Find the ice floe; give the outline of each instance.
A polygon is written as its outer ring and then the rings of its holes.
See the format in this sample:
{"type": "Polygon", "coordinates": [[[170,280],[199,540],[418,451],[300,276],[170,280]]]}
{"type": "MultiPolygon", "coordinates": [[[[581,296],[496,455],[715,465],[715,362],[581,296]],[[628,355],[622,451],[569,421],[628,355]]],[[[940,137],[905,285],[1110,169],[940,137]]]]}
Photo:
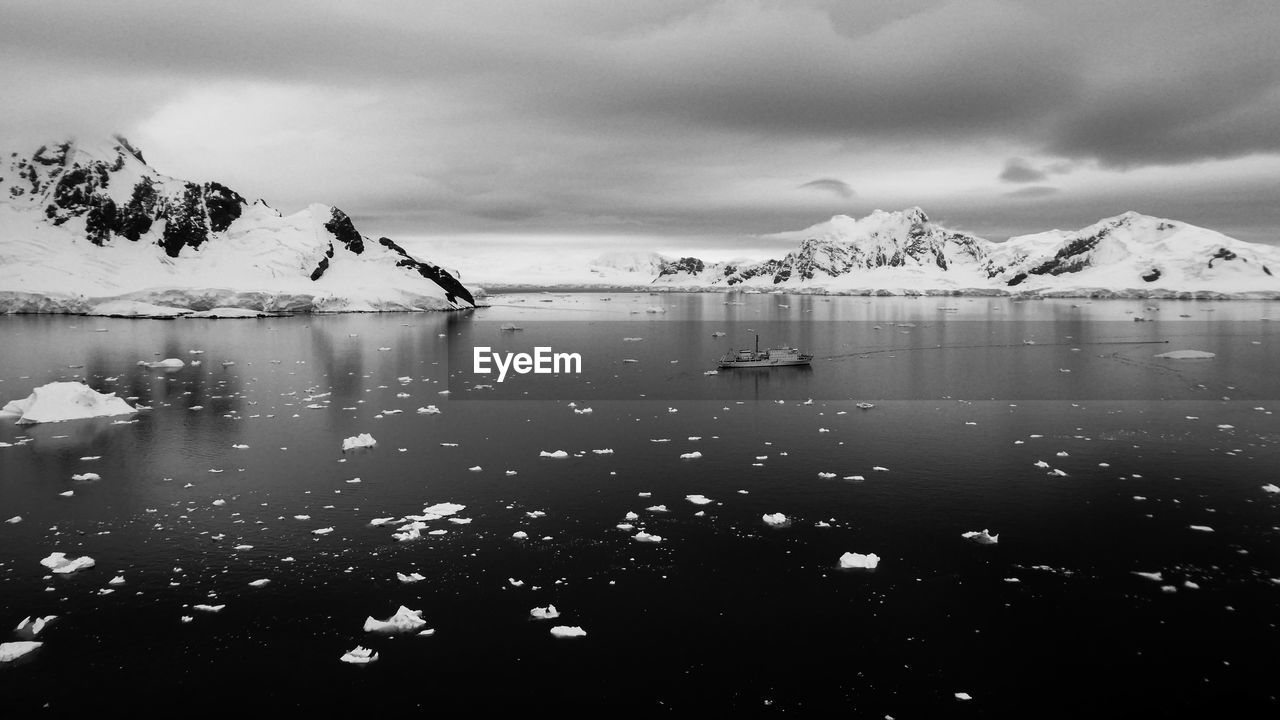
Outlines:
{"type": "Polygon", "coordinates": [[[112,416],[135,413],[137,409],[131,406],[124,400],[110,393],[100,393],[81,382],[54,382],[35,388],[26,399],[11,401],[0,408],[1,413],[18,414],[17,424],[33,424],[112,416]]]}
{"type": "Polygon", "coordinates": [[[343,662],[351,664],[367,664],[378,660],[378,652],[360,646],[357,647],[343,654],[340,659],[343,662]]]}
{"type": "Polygon", "coordinates": [[[970,531],[962,533],[962,537],[979,544],[987,545],[998,544],[999,534],[991,535],[987,529],[980,531],[970,531]]]}
{"type": "Polygon", "coordinates": [[[364,632],[374,632],[388,634],[416,632],[427,624],[422,617],[422,610],[411,610],[401,604],[395,614],[386,620],[381,621],[369,616],[363,626],[364,632]]]}
{"type": "Polygon", "coordinates": [[[360,448],[373,447],[377,442],[370,433],[362,433],[355,436],[344,439],[342,445],[342,450],[345,451],[360,448]]]}
{"type": "Polygon", "coordinates": [[[49,622],[57,618],[56,614],[40,617],[27,617],[19,623],[15,629],[15,632],[32,637],[38,636],[49,622]]]}
{"type": "Polygon", "coordinates": [[[876,569],[880,560],[879,556],[873,553],[863,554],[851,552],[846,552],[839,559],[840,567],[847,569],[876,569]]]}
{"type": "Polygon", "coordinates": [[[39,562],[56,574],[66,574],[93,567],[95,563],[94,559],[88,556],[83,556],[73,559],[67,558],[66,554],[61,552],[54,552],[39,562]]]}
{"type": "Polygon", "coordinates": [[[15,641],[13,642],[0,643],[0,663],[12,662],[40,648],[44,643],[37,641],[15,641]]]}

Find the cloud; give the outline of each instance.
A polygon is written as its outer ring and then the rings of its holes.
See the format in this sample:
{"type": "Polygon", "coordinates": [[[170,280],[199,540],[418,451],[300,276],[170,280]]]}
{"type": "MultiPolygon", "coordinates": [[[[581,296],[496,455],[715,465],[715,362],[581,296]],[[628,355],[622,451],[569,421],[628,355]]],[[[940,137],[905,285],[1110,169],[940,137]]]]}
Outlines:
{"type": "Polygon", "coordinates": [[[1061,191],[1058,188],[1050,186],[1027,186],[1004,194],[1005,197],[1014,198],[1041,198],[1057,194],[1061,191]]]}
{"type": "Polygon", "coordinates": [[[847,183],[838,179],[832,178],[819,178],[797,186],[802,189],[812,189],[832,193],[842,198],[849,199],[853,198],[856,194],[852,187],[847,183]]]}
{"type": "MultiPolygon", "coordinates": [[[[18,151],[67,135],[129,135],[162,172],[194,179],[217,179],[287,211],[315,201],[339,205],[378,232],[530,232],[666,234],[775,232],[810,225],[855,195],[863,206],[944,208],[955,217],[981,217],[972,188],[989,184],[993,159],[1007,158],[999,179],[1027,186],[1009,193],[988,189],[993,223],[1032,222],[1029,212],[1065,208],[1080,192],[1050,192],[1047,179],[1070,171],[1093,179],[1125,175],[1124,192],[1181,197],[1207,188],[1191,166],[1280,156],[1280,18],[1271,1],[1120,3],[1109,0],[1033,4],[1016,0],[907,0],[855,3],[838,0],[635,0],[631,2],[476,0],[465,3],[382,2],[361,8],[336,0],[206,3],[10,0],[0,24],[0,96],[10,101],[0,117],[0,143],[18,151]],[[1176,188],[1155,182],[1143,169],[1155,167],[1187,182],[1176,188]],[[804,193],[777,191],[808,177],[804,193]]],[[[1225,215],[1253,225],[1271,221],[1264,204],[1215,195],[1225,215]]]]}
{"type": "Polygon", "coordinates": [[[998,178],[1005,182],[1020,183],[1044,181],[1048,174],[1032,167],[1024,158],[1014,157],[1007,160],[1003,169],[998,178]]]}

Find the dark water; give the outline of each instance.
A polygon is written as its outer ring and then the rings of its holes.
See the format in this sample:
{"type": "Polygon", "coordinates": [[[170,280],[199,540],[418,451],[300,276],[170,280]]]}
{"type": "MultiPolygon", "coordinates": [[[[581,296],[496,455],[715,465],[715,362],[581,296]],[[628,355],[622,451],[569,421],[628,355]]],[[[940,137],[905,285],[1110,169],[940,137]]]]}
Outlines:
{"type": "Polygon", "coordinates": [[[152,712],[292,708],[306,711],[581,708],[624,714],[716,710],[756,714],[852,711],[859,716],[1070,716],[1125,711],[1155,715],[1233,707],[1258,716],[1277,710],[1273,659],[1280,608],[1280,497],[1261,488],[1280,481],[1280,334],[1275,303],[1012,301],[1002,299],[533,294],[495,298],[496,306],[470,315],[352,315],[237,321],[136,321],[45,316],[0,318],[0,400],[9,401],[48,381],[78,379],[151,407],[126,425],[103,419],[20,427],[1,421],[0,516],[24,518],[0,529],[0,639],[26,615],[56,615],[37,654],[0,672],[5,709],[92,710],[111,705],[152,712]],[[583,376],[521,377],[489,390],[459,359],[480,341],[515,350],[544,341],[584,355],[583,376]],[[751,327],[817,354],[812,369],[703,376],[720,350],[741,344],[751,327]],[[434,519],[419,540],[399,542],[372,518],[403,517],[439,502],[461,503],[469,525],[434,519]],[[361,631],[366,615],[386,619],[400,604],[422,612],[433,637],[382,637],[361,631]],[[55,550],[95,558],[95,568],[51,578],[38,561],[55,550]],[[838,558],[848,551],[880,555],[875,572],[840,570],[838,558]],[[1159,361],[1154,353],[1189,348],[1219,353],[1210,361],[1159,361]],[[378,650],[379,662],[358,668],[338,659],[358,644],[378,650]],[[203,362],[170,372],[136,366],[165,356],[203,362]],[[343,454],[341,440],[368,431],[377,447],[343,454]],[[960,535],[989,527],[1000,543],[981,547],[960,535]],[[582,626],[584,638],[553,639],[551,625],[582,626]],[[558,620],[531,621],[529,609],[555,604],[558,620]],[[761,515],[780,511],[791,524],[770,528],[761,515]],[[629,510],[641,516],[630,532],[616,528],[629,510]],[[631,539],[639,528],[664,539],[655,545],[631,539]],[[402,585],[395,573],[420,572],[427,580],[402,585]],[[195,603],[226,604],[218,614],[192,610],[195,603]],[[511,321],[525,330],[503,334],[494,327],[511,321]]]}

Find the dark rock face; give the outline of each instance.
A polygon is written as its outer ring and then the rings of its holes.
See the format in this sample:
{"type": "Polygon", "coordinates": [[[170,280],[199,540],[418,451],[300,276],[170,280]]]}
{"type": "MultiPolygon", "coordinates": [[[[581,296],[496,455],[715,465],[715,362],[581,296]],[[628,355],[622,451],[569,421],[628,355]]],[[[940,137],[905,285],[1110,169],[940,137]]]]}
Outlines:
{"type": "Polygon", "coordinates": [[[364,251],[363,238],[356,230],[349,216],[337,208],[332,208],[331,219],[323,226],[340,241],[347,249],[356,254],[360,254],[364,251]]]}
{"type": "Polygon", "coordinates": [[[203,196],[206,210],[209,220],[209,227],[214,232],[223,232],[237,219],[241,216],[242,210],[246,203],[243,197],[217,182],[209,182],[203,186],[203,196]]]}
{"type": "Polygon", "coordinates": [[[660,277],[682,273],[694,275],[701,273],[705,270],[705,263],[700,259],[693,257],[683,257],[676,260],[664,262],[659,266],[659,272],[657,277],[660,277]]]}
{"type": "Polygon", "coordinates": [[[1153,282],[1159,279],[1161,275],[1161,271],[1157,268],[1153,268],[1149,273],[1142,275],[1142,279],[1146,282],[1153,282]]]}
{"type": "Polygon", "coordinates": [[[401,259],[396,262],[397,267],[406,267],[417,271],[421,276],[434,282],[445,291],[447,300],[452,303],[456,303],[460,299],[475,307],[475,301],[471,293],[459,280],[442,268],[413,258],[400,246],[386,237],[381,237],[378,241],[381,245],[400,255],[401,259]]]}
{"type": "Polygon", "coordinates": [[[1237,259],[1238,255],[1235,253],[1224,248],[1220,248],[1217,252],[1213,254],[1208,262],[1208,267],[1213,268],[1215,260],[1231,261],[1237,259]]]}

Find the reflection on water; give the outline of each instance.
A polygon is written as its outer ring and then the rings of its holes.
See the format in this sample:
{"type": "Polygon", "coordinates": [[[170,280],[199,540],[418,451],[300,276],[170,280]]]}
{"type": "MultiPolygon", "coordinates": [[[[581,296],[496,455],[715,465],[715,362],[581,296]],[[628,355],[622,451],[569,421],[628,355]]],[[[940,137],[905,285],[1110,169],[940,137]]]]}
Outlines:
{"type": "Polygon", "coordinates": [[[0,400],[22,397],[46,381],[78,379],[151,408],[134,416],[0,430],[0,509],[22,522],[0,524],[0,624],[56,613],[32,661],[0,672],[6,707],[73,712],[122,695],[146,710],[200,704],[220,709],[395,710],[515,708],[546,700],[581,709],[850,711],[871,715],[1097,715],[1103,708],[1162,713],[1191,708],[1274,710],[1270,664],[1256,647],[1275,643],[1279,554],[1275,539],[1277,442],[1275,357],[1280,346],[1266,303],[1022,301],[980,298],[827,298],[810,295],[534,295],[494,297],[494,307],[467,314],[309,316],[241,321],[139,321],[38,316],[0,318],[0,400]],[[583,350],[588,370],[543,400],[486,389],[453,354],[477,342],[511,350],[545,340],[583,350]],[[703,375],[723,350],[751,342],[754,333],[816,351],[811,369],[703,375]],[[385,638],[362,632],[365,617],[390,617],[400,604],[423,610],[434,637],[385,638]],[[427,520],[420,540],[394,541],[398,521],[444,501],[466,506],[455,515],[427,520]],[[1155,360],[1152,339],[1219,352],[1213,362],[1184,364],[1155,360]],[[94,556],[96,568],[52,577],[38,561],[53,551],[94,556]],[[843,552],[878,553],[882,565],[873,573],[840,571],[843,552]],[[378,649],[381,660],[362,671],[337,660],[357,644],[378,649]],[[548,632],[553,623],[584,627],[587,637],[557,642],[548,632]],[[341,439],[368,431],[376,447],[343,453],[341,439]],[[960,534],[989,527],[1000,543],[978,547],[960,534]],[[562,616],[552,623],[530,620],[530,609],[554,604],[562,616]],[[168,356],[187,362],[175,372],[137,366],[168,356]],[[770,528],[761,516],[781,511],[791,523],[770,528]],[[428,579],[405,585],[396,575],[413,571],[428,579]],[[663,538],[656,544],[633,540],[639,530],[663,538]],[[527,329],[503,335],[506,321],[527,329]]]}

